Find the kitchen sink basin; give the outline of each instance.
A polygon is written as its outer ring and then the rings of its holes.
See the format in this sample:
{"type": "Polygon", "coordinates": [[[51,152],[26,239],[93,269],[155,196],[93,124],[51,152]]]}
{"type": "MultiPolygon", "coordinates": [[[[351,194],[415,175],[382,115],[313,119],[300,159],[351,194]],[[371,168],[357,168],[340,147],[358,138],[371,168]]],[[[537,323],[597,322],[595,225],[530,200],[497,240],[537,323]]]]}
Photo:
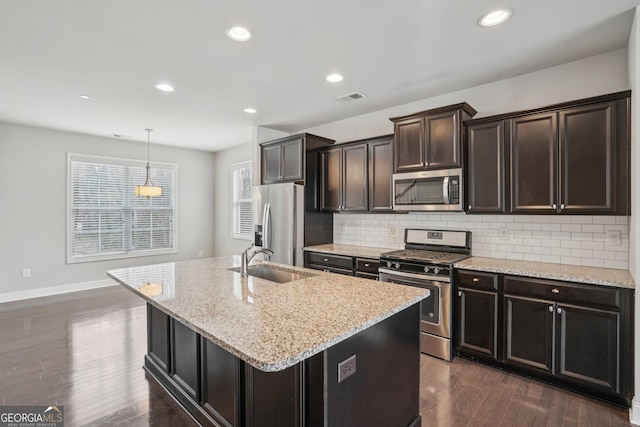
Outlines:
{"type": "MultiPolygon", "coordinates": [[[[290,271],[264,265],[250,265],[247,270],[248,277],[249,276],[255,277],[279,283],[286,283],[311,277],[316,276],[313,274],[290,271]]],[[[240,267],[235,267],[228,270],[240,273],[240,267]]]]}

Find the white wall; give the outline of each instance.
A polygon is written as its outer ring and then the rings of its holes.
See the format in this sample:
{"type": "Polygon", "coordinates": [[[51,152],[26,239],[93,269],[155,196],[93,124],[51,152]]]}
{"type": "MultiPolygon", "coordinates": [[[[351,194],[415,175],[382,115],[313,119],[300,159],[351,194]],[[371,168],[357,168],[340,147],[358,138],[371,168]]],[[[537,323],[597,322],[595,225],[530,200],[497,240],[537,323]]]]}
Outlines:
{"type": "Polygon", "coordinates": [[[232,203],[233,199],[232,188],[232,164],[253,160],[253,145],[249,143],[243,145],[215,153],[214,167],[215,173],[214,177],[215,187],[215,210],[216,214],[215,223],[214,256],[218,256],[239,254],[251,244],[251,241],[234,238],[232,236],[232,203]]]}
{"type": "MultiPolygon", "coordinates": [[[[531,73],[427,99],[311,128],[304,131],[343,142],[393,133],[393,124],[388,118],[466,101],[479,112],[475,118],[544,106],[555,103],[626,90],[629,89],[627,62],[627,48],[615,51],[531,73]]],[[[366,100],[353,102],[366,102],[366,100]]]]}
{"type": "MultiPolygon", "coordinates": [[[[636,8],[636,11],[628,45],[628,62],[630,86],[633,92],[631,106],[631,172],[632,212],[630,220],[630,262],[629,271],[637,284],[640,279],[640,249],[637,242],[640,229],[640,216],[637,207],[640,202],[640,174],[637,169],[640,165],[640,150],[638,146],[640,139],[638,130],[640,113],[638,99],[638,92],[640,88],[640,8],[636,8]]],[[[640,426],[640,403],[638,399],[640,395],[640,296],[636,293],[635,312],[635,394],[631,415],[631,422],[640,426]]]]}
{"type": "Polygon", "coordinates": [[[8,299],[7,295],[46,295],[46,290],[76,284],[84,284],[107,279],[105,272],[112,268],[196,258],[201,250],[204,256],[213,256],[215,208],[213,188],[214,176],[214,153],[184,149],[151,144],[151,160],[178,163],[177,213],[178,217],[178,254],[116,260],[70,264],[66,264],[67,184],[67,152],[101,155],[146,160],[146,144],[4,123],[0,123],[0,301],[8,299]],[[21,278],[22,268],[31,268],[31,278],[21,278]]]}

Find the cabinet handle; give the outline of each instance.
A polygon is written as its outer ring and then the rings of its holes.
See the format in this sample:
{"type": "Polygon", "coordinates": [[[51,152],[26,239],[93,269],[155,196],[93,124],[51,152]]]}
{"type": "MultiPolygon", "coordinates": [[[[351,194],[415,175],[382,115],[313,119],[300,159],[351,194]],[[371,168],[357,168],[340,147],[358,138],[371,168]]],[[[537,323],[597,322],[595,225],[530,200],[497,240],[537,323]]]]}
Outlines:
{"type": "Polygon", "coordinates": [[[365,263],[364,265],[365,267],[369,267],[371,265],[369,263],[365,263]]]}
{"type": "Polygon", "coordinates": [[[329,260],[326,258],[323,259],[324,262],[328,262],[329,260]]]}
{"type": "Polygon", "coordinates": [[[563,204],[560,205],[560,210],[561,210],[565,209],[565,205],[563,204]]]}
{"type": "Polygon", "coordinates": [[[479,282],[479,279],[474,277],[472,280],[474,282],[479,282]]]}
{"type": "Polygon", "coordinates": [[[470,210],[472,209],[472,205],[470,203],[468,206],[469,211],[470,210]]]}
{"type": "Polygon", "coordinates": [[[557,313],[560,314],[562,313],[562,309],[561,308],[557,308],[557,313]]]}
{"type": "Polygon", "coordinates": [[[555,288],[551,290],[552,293],[559,294],[560,292],[560,290],[556,288],[555,288]]]}
{"type": "Polygon", "coordinates": [[[554,209],[557,209],[557,205],[555,204],[556,203],[552,204],[552,208],[554,209]]]}
{"type": "Polygon", "coordinates": [[[458,291],[458,296],[461,297],[462,296],[462,292],[460,291],[458,291]]]}
{"type": "Polygon", "coordinates": [[[553,306],[549,306],[549,308],[548,306],[549,312],[553,312],[553,306]]]}

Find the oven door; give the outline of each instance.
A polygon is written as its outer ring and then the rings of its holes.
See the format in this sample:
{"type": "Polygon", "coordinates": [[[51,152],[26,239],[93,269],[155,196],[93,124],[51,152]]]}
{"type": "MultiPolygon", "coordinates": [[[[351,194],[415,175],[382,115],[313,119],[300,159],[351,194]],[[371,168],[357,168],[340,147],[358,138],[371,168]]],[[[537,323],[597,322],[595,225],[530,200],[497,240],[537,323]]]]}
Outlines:
{"type": "Polygon", "coordinates": [[[417,287],[428,289],[431,291],[430,295],[421,301],[421,331],[425,333],[436,335],[443,338],[451,338],[450,328],[451,320],[451,287],[450,283],[425,278],[418,274],[400,272],[394,271],[391,273],[385,272],[384,269],[380,269],[379,280],[385,282],[417,287]]]}

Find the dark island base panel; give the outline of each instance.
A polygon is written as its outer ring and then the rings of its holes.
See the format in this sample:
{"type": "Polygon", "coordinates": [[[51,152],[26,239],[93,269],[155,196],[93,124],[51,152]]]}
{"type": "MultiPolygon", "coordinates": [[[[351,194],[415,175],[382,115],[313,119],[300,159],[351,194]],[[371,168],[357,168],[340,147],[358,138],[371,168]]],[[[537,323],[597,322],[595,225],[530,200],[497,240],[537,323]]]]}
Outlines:
{"type": "Polygon", "coordinates": [[[154,307],[148,304],[148,352],[144,366],[148,374],[161,384],[201,425],[225,427],[321,427],[325,426],[422,427],[419,412],[419,371],[420,367],[419,336],[419,303],[414,305],[298,364],[279,372],[264,372],[254,368],[154,307]],[[338,369],[342,362],[342,374],[356,370],[338,382],[338,369]],[[354,355],[356,364],[349,362],[354,355]]]}

